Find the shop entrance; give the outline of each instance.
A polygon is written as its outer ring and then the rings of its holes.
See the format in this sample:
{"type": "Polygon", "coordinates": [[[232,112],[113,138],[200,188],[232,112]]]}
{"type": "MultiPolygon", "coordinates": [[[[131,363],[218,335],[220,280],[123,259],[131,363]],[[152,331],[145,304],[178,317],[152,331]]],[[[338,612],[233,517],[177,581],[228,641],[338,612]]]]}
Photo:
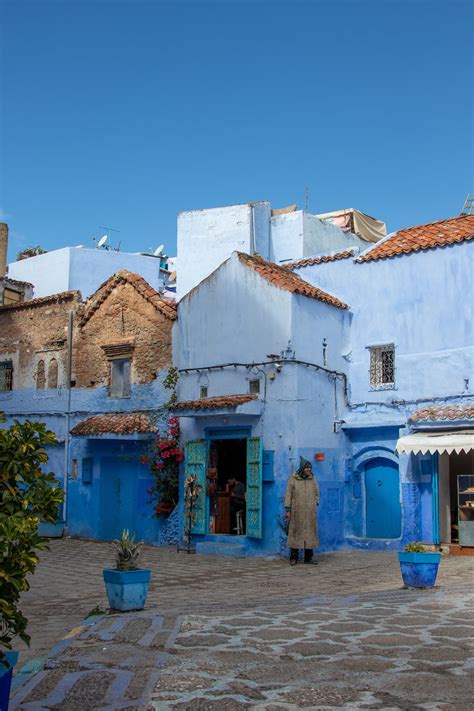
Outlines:
{"type": "Polygon", "coordinates": [[[247,438],[239,439],[212,439],[209,444],[208,467],[206,472],[207,484],[207,494],[209,505],[209,533],[233,535],[245,535],[246,531],[247,481],[247,438]]]}
{"type": "Polygon", "coordinates": [[[442,454],[439,458],[439,531],[441,543],[454,544],[470,547],[474,546],[474,450],[467,453],[462,452],[449,454],[442,454]]]}

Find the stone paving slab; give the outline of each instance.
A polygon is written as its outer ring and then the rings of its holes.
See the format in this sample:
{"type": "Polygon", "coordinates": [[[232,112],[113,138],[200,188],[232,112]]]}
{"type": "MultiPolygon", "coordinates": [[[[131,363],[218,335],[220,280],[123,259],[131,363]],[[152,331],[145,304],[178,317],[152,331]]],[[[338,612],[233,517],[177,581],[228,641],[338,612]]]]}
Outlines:
{"type": "Polygon", "coordinates": [[[474,597],[468,588],[448,592],[400,591],[389,594],[379,593],[338,599],[330,598],[289,607],[246,609],[237,616],[232,613],[184,616],[180,622],[179,632],[167,649],[173,653],[162,673],[150,705],[154,709],[238,709],[243,708],[292,710],[302,708],[399,709],[474,708],[474,648],[469,624],[460,625],[460,620],[472,619],[474,597]],[[428,599],[431,610],[429,621],[425,616],[425,604],[428,599]]]}
{"type": "Polygon", "coordinates": [[[291,567],[283,560],[237,559],[178,555],[175,550],[145,548],[142,562],[153,570],[147,609],[140,613],[114,614],[90,619],[87,627],[80,624],[86,613],[95,606],[107,608],[101,570],[111,564],[113,555],[111,544],[66,540],[52,542],[51,550],[43,554],[30,591],[21,599],[33,639],[29,660],[45,656],[48,642],[61,640],[38,674],[17,676],[11,711],[145,709],[263,709],[270,711],[301,709],[474,709],[472,630],[474,626],[473,558],[442,558],[437,588],[431,591],[403,591],[396,554],[347,551],[319,556],[319,565],[291,567]]]}

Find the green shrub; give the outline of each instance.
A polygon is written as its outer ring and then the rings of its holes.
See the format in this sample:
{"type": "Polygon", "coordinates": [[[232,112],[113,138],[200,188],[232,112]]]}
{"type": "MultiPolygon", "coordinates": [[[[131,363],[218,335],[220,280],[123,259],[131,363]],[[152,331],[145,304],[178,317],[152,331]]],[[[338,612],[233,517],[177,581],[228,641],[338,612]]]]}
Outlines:
{"type": "MultiPolygon", "coordinates": [[[[29,645],[30,638],[26,631],[28,620],[18,608],[21,593],[29,589],[28,575],[33,573],[38,562],[37,551],[48,549],[47,540],[38,535],[39,520],[55,524],[59,507],[63,499],[63,492],[52,472],[44,473],[41,468],[49,459],[44,447],[57,444],[56,436],[42,423],[14,420],[14,424],[5,429],[0,429],[0,660],[6,650],[11,649],[12,639],[17,636],[29,645]]],[[[0,422],[6,421],[0,412],[0,422]]]]}

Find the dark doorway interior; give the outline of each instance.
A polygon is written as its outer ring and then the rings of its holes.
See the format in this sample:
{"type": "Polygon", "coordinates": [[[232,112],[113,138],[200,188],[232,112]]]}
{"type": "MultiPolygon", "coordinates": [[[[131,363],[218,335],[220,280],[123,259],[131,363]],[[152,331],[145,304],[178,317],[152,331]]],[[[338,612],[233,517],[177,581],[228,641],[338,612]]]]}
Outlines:
{"type": "Polygon", "coordinates": [[[235,439],[213,440],[210,445],[208,469],[208,494],[210,502],[210,510],[209,529],[210,533],[236,535],[245,535],[246,493],[246,477],[247,439],[235,439]]]}
{"type": "Polygon", "coordinates": [[[451,528],[451,543],[459,543],[459,527],[460,521],[467,521],[474,520],[474,508],[466,505],[468,497],[459,494],[469,486],[464,482],[470,477],[474,476],[474,452],[465,453],[463,452],[457,453],[453,453],[449,455],[449,474],[450,496],[451,528]]]}

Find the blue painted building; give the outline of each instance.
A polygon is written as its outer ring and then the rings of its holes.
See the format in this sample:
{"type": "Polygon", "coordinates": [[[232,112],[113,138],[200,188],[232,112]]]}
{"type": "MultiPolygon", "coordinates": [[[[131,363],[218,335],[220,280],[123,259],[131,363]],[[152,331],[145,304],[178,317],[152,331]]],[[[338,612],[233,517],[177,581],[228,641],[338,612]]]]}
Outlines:
{"type": "Polygon", "coordinates": [[[304,239],[306,221],[294,213],[284,219],[299,225],[292,237],[260,203],[250,205],[183,215],[178,226],[178,264],[192,239],[194,219],[200,252],[199,284],[191,271],[180,272],[178,318],[174,340],[174,359],[181,373],[178,408],[187,449],[186,472],[196,474],[201,483],[201,495],[193,532],[198,551],[240,555],[268,555],[282,550],[283,533],[279,525],[287,479],[302,455],[311,460],[320,485],[319,529],[322,551],[342,546],[398,549],[410,540],[467,545],[474,520],[474,496],[461,490],[474,488],[474,481],[458,477],[473,474],[473,335],[469,309],[472,302],[472,239],[474,235],[474,216],[469,215],[401,231],[370,245],[332,225],[333,250],[323,220],[320,228],[311,216],[312,239],[304,239]],[[243,532],[226,491],[228,479],[242,480],[247,492],[243,532]],[[432,427],[449,439],[422,440],[432,427]],[[284,253],[285,270],[271,262],[270,256],[284,253]]]}
{"type": "Polygon", "coordinates": [[[41,298],[56,293],[72,290],[80,291],[84,298],[91,296],[103,282],[114,274],[124,269],[140,275],[157,291],[168,279],[167,259],[143,253],[129,253],[106,249],[78,246],[76,247],[66,247],[16,261],[8,264],[8,276],[13,279],[33,283],[35,298],[41,298]]]}
{"type": "Polygon", "coordinates": [[[9,375],[0,379],[0,408],[9,418],[42,420],[57,436],[60,444],[49,451],[49,466],[63,485],[66,494],[61,519],[56,527],[46,528],[45,533],[55,535],[66,534],[96,539],[110,539],[119,537],[124,527],[136,531],[138,537],[150,542],[177,540],[177,519],[158,520],[154,517],[148,490],[153,481],[149,466],[142,463],[161,426],[163,406],[170,396],[163,386],[163,380],[171,364],[171,329],[176,317],[175,305],[167,301],[139,275],[122,270],[105,281],[90,298],[83,302],[78,291],[68,291],[0,307],[0,370],[9,375]]]}

